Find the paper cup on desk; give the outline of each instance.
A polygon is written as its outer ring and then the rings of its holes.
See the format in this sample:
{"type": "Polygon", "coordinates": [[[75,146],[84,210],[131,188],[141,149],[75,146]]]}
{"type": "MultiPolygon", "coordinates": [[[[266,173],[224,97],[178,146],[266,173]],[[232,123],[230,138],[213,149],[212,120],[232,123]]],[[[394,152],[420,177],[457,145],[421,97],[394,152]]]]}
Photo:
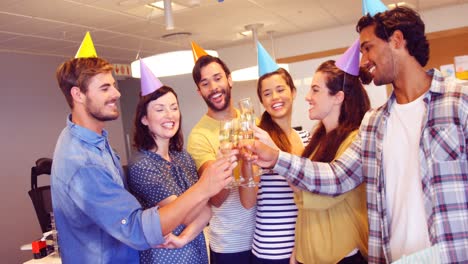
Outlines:
{"type": "Polygon", "coordinates": [[[468,80],[468,55],[463,55],[465,56],[457,56],[454,58],[455,64],[455,75],[457,79],[466,80],[468,80]]]}

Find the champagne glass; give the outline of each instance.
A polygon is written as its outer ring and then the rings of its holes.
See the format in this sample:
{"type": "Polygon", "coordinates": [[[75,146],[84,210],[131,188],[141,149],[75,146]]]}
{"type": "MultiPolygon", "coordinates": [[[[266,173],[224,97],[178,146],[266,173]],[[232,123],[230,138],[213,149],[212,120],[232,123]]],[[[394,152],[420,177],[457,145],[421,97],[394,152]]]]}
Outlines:
{"type": "Polygon", "coordinates": [[[251,101],[250,97],[246,97],[248,98],[244,98],[240,100],[239,101],[239,105],[240,111],[242,115],[249,115],[254,116],[254,109],[252,101],[251,101]]]}
{"type": "MultiPolygon", "coordinates": [[[[239,105],[241,113],[239,124],[239,133],[238,137],[243,146],[250,145],[254,145],[254,133],[253,128],[255,124],[255,117],[254,112],[253,105],[250,98],[244,98],[239,101],[239,105]]],[[[254,169],[251,164],[249,169],[250,169],[249,177],[247,183],[244,185],[247,187],[254,187],[258,184],[253,180],[254,169]]],[[[251,155],[252,153],[247,148],[243,147],[241,151],[244,154],[251,155]]]]}
{"type": "MultiPolygon", "coordinates": [[[[220,122],[220,126],[219,133],[220,153],[224,156],[222,157],[227,157],[231,154],[230,153],[233,148],[237,147],[237,135],[236,131],[235,120],[230,119],[228,120],[223,120],[220,122]]],[[[234,177],[234,178],[228,186],[224,187],[228,189],[238,185],[238,180],[236,180],[234,176],[231,173],[231,177],[234,177]]]]}

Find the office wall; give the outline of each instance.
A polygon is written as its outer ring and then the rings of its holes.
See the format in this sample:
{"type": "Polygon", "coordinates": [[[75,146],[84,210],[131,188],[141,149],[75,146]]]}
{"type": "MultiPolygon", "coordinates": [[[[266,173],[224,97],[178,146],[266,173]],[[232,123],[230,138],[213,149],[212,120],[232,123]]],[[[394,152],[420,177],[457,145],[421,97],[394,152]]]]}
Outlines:
{"type": "MultiPolygon", "coordinates": [[[[55,69],[62,62],[62,58],[0,53],[0,76],[1,84],[0,107],[1,133],[0,137],[1,167],[0,180],[2,187],[0,193],[0,209],[2,213],[0,229],[3,238],[0,243],[0,256],[2,256],[2,263],[20,263],[32,257],[31,252],[21,252],[19,249],[22,244],[28,243],[42,236],[39,224],[31,201],[27,193],[30,188],[30,170],[36,160],[41,157],[52,157],[58,135],[65,125],[66,116],[69,112],[69,108],[55,81],[55,69]]],[[[123,140],[122,121],[118,120],[109,124],[110,139],[113,146],[118,152],[125,154],[123,140]]],[[[122,155],[125,163],[126,156],[122,155]]]]}

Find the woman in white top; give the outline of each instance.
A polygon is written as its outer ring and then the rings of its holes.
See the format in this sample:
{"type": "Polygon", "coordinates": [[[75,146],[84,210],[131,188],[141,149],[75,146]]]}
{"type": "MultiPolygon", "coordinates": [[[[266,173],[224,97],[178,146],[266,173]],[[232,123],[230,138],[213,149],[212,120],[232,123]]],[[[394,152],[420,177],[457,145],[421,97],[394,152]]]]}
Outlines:
{"type": "MultiPolygon", "coordinates": [[[[297,216],[297,208],[294,202],[294,193],[284,177],[270,171],[264,171],[260,178],[260,188],[241,188],[241,203],[246,208],[250,208],[257,204],[256,222],[252,248],[252,263],[283,263],[288,264],[294,248],[295,223],[297,216]]],[[[297,92],[290,74],[285,70],[280,68],[277,70],[263,75],[258,79],[257,90],[258,97],[265,109],[258,126],[268,132],[273,141],[281,150],[300,155],[309,139],[309,134],[306,130],[298,132],[291,127],[292,105],[297,92]]]]}

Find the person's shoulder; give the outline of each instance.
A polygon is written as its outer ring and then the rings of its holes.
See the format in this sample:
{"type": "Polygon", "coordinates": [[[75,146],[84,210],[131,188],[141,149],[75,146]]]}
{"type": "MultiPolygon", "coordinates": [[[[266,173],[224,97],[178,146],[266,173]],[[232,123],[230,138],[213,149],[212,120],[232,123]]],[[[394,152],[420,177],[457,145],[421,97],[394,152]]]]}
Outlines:
{"type": "Polygon", "coordinates": [[[463,82],[459,80],[453,79],[448,79],[443,82],[439,88],[435,91],[431,87],[431,98],[430,107],[434,109],[434,111],[466,111],[468,106],[468,82],[463,82]]]}
{"type": "Polygon", "coordinates": [[[211,126],[211,121],[208,117],[207,119],[207,115],[205,113],[200,119],[193,127],[190,132],[189,137],[193,135],[202,134],[205,132],[203,131],[209,130],[211,126]]]}
{"type": "Polygon", "coordinates": [[[461,80],[451,79],[450,80],[446,80],[444,83],[444,91],[443,95],[447,97],[453,97],[462,99],[466,101],[468,96],[468,81],[462,82],[461,80]]]}
{"type": "Polygon", "coordinates": [[[89,156],[90,149],[87,143],[82,141],[82,140],[70,132],[67,126],[59,136],[54,154],[54,160],[60,161],[60,163],[70,165],[76,163],[85,163],[85,161],[89,156]]]}
{"type": "Polygon", "coordinates": [[[56,180],[56,182],[60,181],[66,184],[68,184],[81,169],[95,163],[93,159],[94,155],[88,145],[72,134],[70,134],[66,127],[59,137],[53,156],[52,171],[52,175],[56,180]]]}
{"type": "Polygon", "coordinates": [[[190,149],[190,145],[198,143],[201,141],[205,142],[207,139],[208,141],[214,136],[218,137],[217,136],[216,132],[219,126],[219,125],[216,120],[210,118],[206,115],[204,115],[200,120],[192,129],[188,137],[188,149],[190,149]]]}
{"type": "Polygon", "coordinates": [[[148,152],[142,150],[138,150],[133,154],[132,155],[130,159],[128,164],[129,168],[136,167],[146,166],[151,159],[151,158],[148,153],[148,152]]]}

